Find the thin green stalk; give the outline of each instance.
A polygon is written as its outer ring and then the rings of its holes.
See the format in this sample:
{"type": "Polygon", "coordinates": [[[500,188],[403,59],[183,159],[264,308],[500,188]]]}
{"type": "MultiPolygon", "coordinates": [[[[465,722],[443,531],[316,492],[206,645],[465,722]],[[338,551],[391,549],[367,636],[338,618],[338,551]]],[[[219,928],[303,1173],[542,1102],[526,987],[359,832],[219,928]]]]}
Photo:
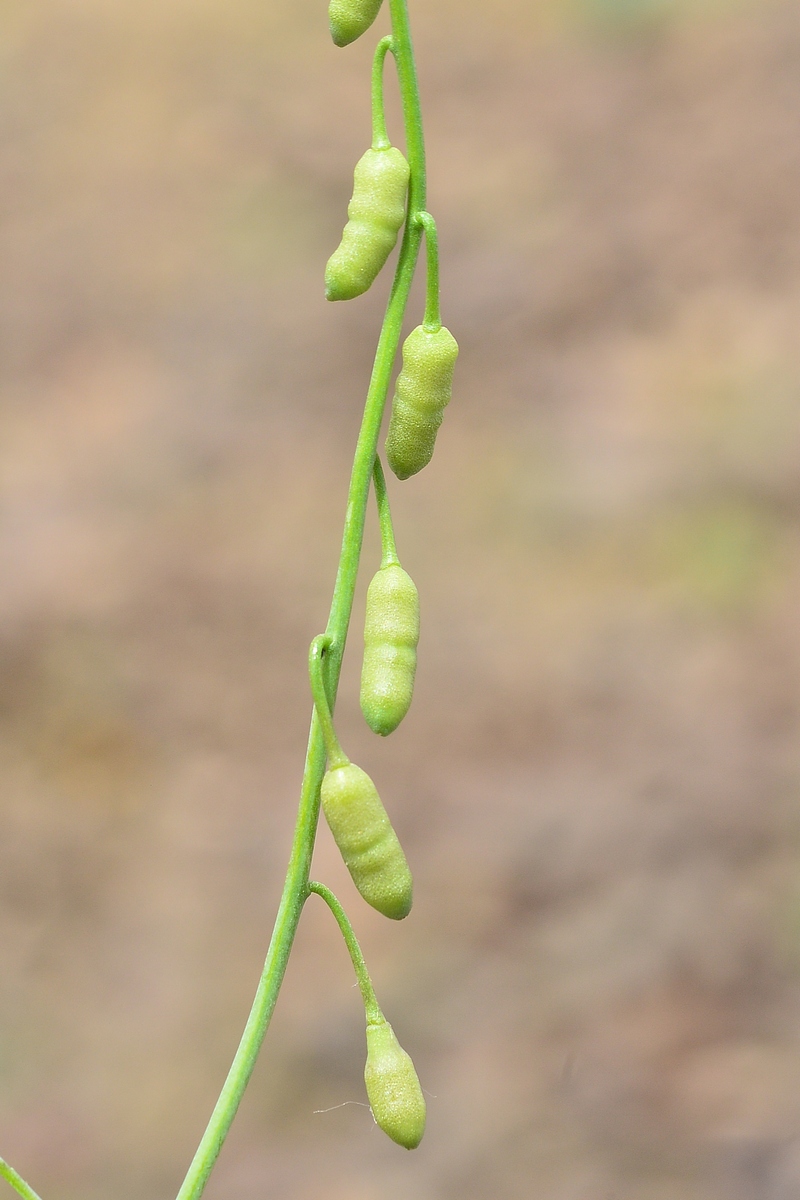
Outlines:
{"type": "Polygon", "coordinates": [[[383,88],[383,72],[386,55],[393,47],[392,37],[388,35],[382,39],[377,45],[373,60],[371,89],[372,109],[372,149],[387,149],[391,144],[388,136],[385,118],[383,88]]]}
{"type": "MultiPolygon", "coordinates": [[[[296,825],[284,887],[263,971],[242,1038],[205,1132],[176,1200],[196,1200],[202,1193],[232,1123],[249,1080],[274,1009],[308,889],[309,873],[319,813],[319,795],[327,752],[316,708],[312,717],[296,825]]],[[[388,388],[420,245],[421,229],[411,218],[406,223],[398,263],[378,343],[351,475],[341,552],[326,634],[330,641],[328,656],[328,690],[333,711],[354,596],[371,475],[388,388]]],[[[411,216],[425,208],[426,182],[425,159],[419,93],[410,34],[406,0],[389,0],[392,25],[393,51],[397,65],[410,173],[408,211],[411,216]]]]}
{"type": "Polygon", "coordinates": [[[27,1182],[4,1160],[0,1157],[0,1176],[4,1178],[17,1192],[25,1200],[40,1200],[39,1196],[27,1182]]]}
{"type": "Polygon", "coordinates": [[[378,1003],[362,952],[351,924],[342,906],[331,890],[319,882],[311,881],[308,888],[309,892],[319,895],[327,904],[336,919],[350,955],[364,1004],[368,1024],[379,1024],[385,1019],[378,1003]]]}
{"type": "Polygon", "coordinates": [[[386,486],[385,477],[379,456],[376,454],[374,463],[373,480],[378,510],[382,550],[381,567],[399,563],[396,546],[386,486]]]}
{"type": "Polygon", "coordinates": [[[329,647],[329,639],[323,634],[312,640],[309,653],[309,672],[312,694],[315,703],[316,715],[321,727],[327,752],[328,761],[332,769],[348,765],[349,761],[340,744],[334,728],[323,673],[323,659],[329,647]]]}
{"type": "MultiPolygon", "coordinates": [[[[407,147],[407,156],[411,172],[409,196],[409,213],[413,215],[426,209],[426,162],[418,83],[411,39],[406,0],[389,0],[393,37],[393,51],[397,66],[407,147]]],[[[418,250],[419,244],[419,233],[412,220],[406,225],[406,236],[414,234],[418,250]]]]}
{"type": "Polygon", "coordinates": [[[427,332],[437,332],[441,327],[439,288],[439,266],[438,237],[435,219],[428,212],[418,212],[416,216],[416,222],[425,230],[427,258],[426,293],[426,304],[423,325],[427,332]]]}

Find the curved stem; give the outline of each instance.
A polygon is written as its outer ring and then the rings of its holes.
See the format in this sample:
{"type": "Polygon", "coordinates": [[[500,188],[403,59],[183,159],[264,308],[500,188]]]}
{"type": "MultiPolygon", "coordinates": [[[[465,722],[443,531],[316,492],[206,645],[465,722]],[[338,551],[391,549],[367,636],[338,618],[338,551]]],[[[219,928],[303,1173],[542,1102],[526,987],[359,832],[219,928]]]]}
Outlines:
{"type": "Polygon", "coordinates": [[[327,751],[327,755],[330,766],[334,768],[348,765],[349,760],[342,750],[333,725],[325,683],[323,677],[323,658],[330,645],[330,639],[325,635],[320,635],[312,641],[309,652],[309,671],[311,686],[317,717],[320,723],[327,751]]]}
{"type": "Polygon", "coordinates": [[[437,332],[441,325],[439,290],[439,261],[437,228],[434,218],[428,212],[420,212],[415,215],[415,221],[419,223],[425,231],[427,256],[426,263],[427,267],[426,280],[426,304],[423,326],[427,332],[437,332]]]}
{"type": "Polygon", "coordinates": [[[393,41],[391,36],[387,35],[378,43],[373,59],[371,92],[372,110],[372,128],[373,132],[372,149],[386,149],[391,145],[387,132],[384,107],[383,86],[383,71],[385,59],[388,52],[393,49],[393,41]]]}
{"type": "Polygon", "coordinates": [[[399,563],[399,559],[397,553],[384,473],[379,456],[376,454],[373,471],[373,480],[378,510],[382,549],[381,567],[399,563]]]}
{"type": "Polygon", "coordinates": [[[4,1178],[17,1192],[25,1200],[40,1200],[39,1196],[21,1176],[4,1160],[0,1157],[0,1177],[4,1178]]]}
{"type": "Polygon", "coordinates": [[[310,881],[308,891],[319,895],[327,904],[336,919],[350,955],[363,1000],[368,1024],[377,1024],[385,1020],[377,1000],[362,952],[351,924],[341,904],[331,890],[324,885],[315,881],[310,881]]]}
{"type": "MultiPolygon", "coordinates": [[[[225,1139],[251,1075],[280,990],[304,902],[307,898],[310,866],[319,814],[320,786],[325,769],[326,749],[317,710],[313,711],[298,812],[286,878],[264,967],[248,1020],[223,1088],[180,1190],[177,1200],[196,1200],[201,1195],[225,1139]]],[[[354,596],[371,475],[385,403],[420,244],[421,228],[407,219],[396,270],[376,352],[350,480],[341,553],[326,633],[330,641],[328,653],[328,690],[333,711],[354,596]]],[[[406,0],[389,0],[393,34],[393,51],[397,64],[410,172],[409,213],[424,210],[426,188],[425,159],[419,94],[409,27],[406,0]]]]}

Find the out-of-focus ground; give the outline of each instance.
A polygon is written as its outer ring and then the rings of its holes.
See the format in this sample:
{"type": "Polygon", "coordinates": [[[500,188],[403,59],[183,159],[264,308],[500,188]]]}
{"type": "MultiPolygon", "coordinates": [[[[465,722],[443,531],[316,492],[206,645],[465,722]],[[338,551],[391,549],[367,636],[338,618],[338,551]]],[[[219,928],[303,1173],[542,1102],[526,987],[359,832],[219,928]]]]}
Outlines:
{"type": "MultiPolygon", "coordinates": [[[[215,1200],[795,1200],[800,1194],[800,332],[800,6],[791,0],[685,5],[667,0],[439,0],[412,5],[430,160],[430,206],[440,222],[445,319],[462,343],[456,388],[431,468],[391,492],[402,558],[422,592],[423,626],[416,700],[402,728],[385,743],[364,729],[357,702],[362,580],[338,715],[343,744],[377,782],[414,866],[417,904],[407,923],[390,925],[359,901],[323,828],[314,868],[347,902],[385,1008],[430,1092],[427,1139],[409,1156],[375,1130],[363,1096],[363,1017],[343,944],[319,901],[309,903],[265,1051],[207,1194],[215,1200]]],[[[323,0],[6,0],[0,11],[0,359],[2,372],[0,618],[0,1150],[51,1200],[157,1200],[174,1196],[226,1072],[260,971],[288,852],[310,707],[305,665],[307,643],[324,625],[335,568],[352,448],[389,278],[351,305],[326,305],[321,274],[342,226],[354,162],[368,144],[368,61],[387,19],[345,52],[330,46],[323,0]]],[[[363,576],[378,564],[371,518],[363,576]]]]}

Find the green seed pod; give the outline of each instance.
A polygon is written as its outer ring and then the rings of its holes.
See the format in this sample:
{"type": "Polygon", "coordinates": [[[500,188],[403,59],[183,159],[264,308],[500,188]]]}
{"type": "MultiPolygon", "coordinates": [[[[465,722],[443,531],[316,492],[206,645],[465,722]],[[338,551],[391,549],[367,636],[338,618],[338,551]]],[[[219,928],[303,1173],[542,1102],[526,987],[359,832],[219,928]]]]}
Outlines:
{"type": "Polygon", "coordinates": [[[374,1119],[381,1129],[393,1140],[409,1150],[418,1147],[424,1133],[426,1116],[426,1105],[419,1081],[411,1058],[401,1047],[389,1023],[384,1021],[379,1024],[367,1024],[367,1058],[365,1070],[365,1084],[374,1119]]]}
{"type": "Polygon", "coordinates": [[[365,293],[377,276],[395,245],[405,217],[405,203],[409,177],[409,166],[401,151],[390,146],[382,149],[370,148],[355,166],[353,195],[348,207],[348,221],[344,229],[340,245],[328,261],[325,274],[326,296],[328,300],[348,300],[365,293]]]}
{"type": "Polygon", "coordinates": [[[407,916],[411,908],[413,882],[403,851],[375,787],[369,776],[355,764],[347,763],[327,771],[322,783],[321,802],[329,826],[356,887],[366,902],[387,917],[398,920],[407,916]]]}
{"type": "Polygon", "coordinates": [[[453,373],[459,347],[451,333],[443,325],[436,332],[428,332],[420,325],[410,333],[403,346],[401,371],[397,379],[386,446],[386,454],[390,467],[398,478],[403,480],[420,471],[431,459],[438,430],[451,395],[453,373]]]}
{"type": "Polygon", "coordinates": [[[360,37],[372,24],[376,18],[383,0],[330,0],[329,9],[329,16],[331,35],[336,46],[343,47],[360,37]]]}
{"type": "Polygon", "coordinates": [[[411,578],[398,563],[391,563],[380,568],[371,581],[367,592],[360,702],[365,721],[375,733],[385,736],[394,731],[407,713],[411,703],[416,667],[416,649],[419,637],[419,602],[417,589],[411,578]]]}

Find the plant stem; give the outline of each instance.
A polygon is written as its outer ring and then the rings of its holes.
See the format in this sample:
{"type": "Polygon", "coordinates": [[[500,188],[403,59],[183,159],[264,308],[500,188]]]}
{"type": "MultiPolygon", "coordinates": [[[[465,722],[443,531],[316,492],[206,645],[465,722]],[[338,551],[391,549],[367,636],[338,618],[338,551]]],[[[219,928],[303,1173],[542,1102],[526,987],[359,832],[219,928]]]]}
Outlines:
{"type": "MultiPolygon", "coordinates": [[[[426,181],[424,146],[419,94],[408,20],[407,0],[390,0],[393,50],[397,65],[410,172],[409,211],[396,270],[376,352],[350,480],[341,552],[326,634],[330,640],[327,679],[330,706],[333,711],[354,596],[370,482],[383,412],[420,244],[421,228],[410,218],[425,207],[426,181]]],[[[202,1193],[229,1130],[254,1067],[282,983],[302,908],[308,893],[309,872],[319,813],[319,790],[325,767],[326,751],[320,723],[315,709],[312,718],[296,825],[284,887],[263,971],[242,1038],[205,1132],[178,1195],[178,1200],[196,1200],[202,1193]]]]}
{"type": "MultiPolygon", "coordinates": [[[[393,51],[397,66],[406,140],[407,156],[410,168],[409,211],[411,216],[426,209],[426,168],[424,142],[417,75],[411,40],[406,0],[389,0],[393,37],[393,51]]],[[[411,236],[419,250],[419,232],[413,220],[408,220],[406,227],[404,242],[411,236]]],[[[414,262],[410,266],[413,275],[414,262]]]]}
{"type": "Polygon", "coordinates": [[[7,1182],[11,1185],[24,1200],[40,1200],[39,1196],[21,1176],[4,1160],[0,1157],[0,1177],[5,1178],[7,1182]]]}
{"type": "Polygon", "coordinates": [[[382,550],[381,568],[394,564],[399,564],[386,486],[385,477],[379,456],[376,453],[373,474],[373,480],[378,510],[382,550]]]}
{"type": "Polygon", "coordinates": [[[383,91],[383,72],[386,55],[394,47],[391,35],[383,38],[377,45],[373,60],[371,92],[372,102],[372,149],[386,149],[391,145],[387,132],[385,117],[383,91]]]}
{"type": "Polygon", "coordinates": [[[368,1024],[378,1024],[384,1020],[359,944],[350,922],[342,906],[330,889],[318,882],[311,881],[308,890],[324,899],[336,919],[350,955],[364,1004],[368,1024]]]}
{"type": "Polygon", "coordinates": [[[349,760],[342,749],[334,728],[323,674],[323,659],[329,647],[329,639],[323,634],[312,640],[309,653],[309,673],[312,693],[314,700],[317,718],[321,727],[326,748],[328,761],[332,768],[349,765],[349,760]]]}
{"type": "Polygon", "coordinates": [[[421,212],[416,215],[416,221],[425,229],[427,260],[426,291],[426,303],[423,326],[427,332],[437,332],[441,327],[439,291],[439,269],[438,238],[436,224],[434,218],[428,212],[421,212]]]}

